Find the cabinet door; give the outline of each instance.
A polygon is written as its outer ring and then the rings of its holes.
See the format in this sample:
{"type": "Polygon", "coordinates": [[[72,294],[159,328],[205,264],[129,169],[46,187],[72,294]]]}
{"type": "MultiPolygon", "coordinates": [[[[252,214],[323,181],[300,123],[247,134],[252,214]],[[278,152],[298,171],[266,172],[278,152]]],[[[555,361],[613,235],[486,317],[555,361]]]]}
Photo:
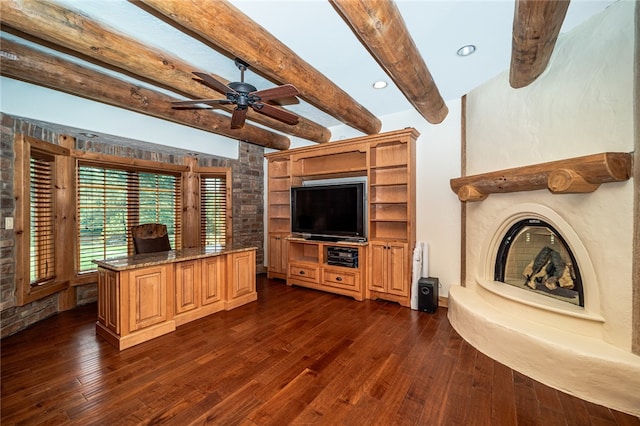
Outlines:
{"type": "Polygon", "coordinates": [[[103,326],[117,334],[120,334],[120,293],[118,272],[98,268],[98,320],[103,326]]]}
{"type": "Polygon", "coordinates": [[[407,253],[406,244],[398,243],[389,243],[387,247],[388,281],[387,289],[388,293],[401,296],[408,296],[408,292],[407,273],[406,269],[407,261],[406,257],[407,253]]]}
{"type": "Polygon", "coordinates": [[[200,262],[196,260],[191,261],[181,262],[176,264],[175,279],[176,303],[175,309],[177,314],[189,311],[199,307],[199,291],[200,267],[200,262]]]}
{"type": "Polygon", "coordinates": [[[129,271],[129,325],[130,331],[135,331],[156,324],[161,323],[167,320],[167,304],[169,267],[173,268],[173,265],[153,267],[129,271]]]}
{"type": "Polygon", "coordinates": [[[371,241],[369,246],[371,255],[370,260],[370,265],[369,290],[381,292],[386,291],[387,272],[386,261],[386,243],[376,242],[371,241]]]}
{"type": "Polygon", "coordinates": [[[274,272],[279,273],[283,272],[281,268],[283,255],[282,250],[282,237],[279,235],[269,235],[269,262],[268,266],[270,272],[274,272]]]}
{"type": "Polygon", "coordinates": [[[227,256],[231,263],[230,265],[231,275],[230,286],[228,294],[228,301],[256,291],[255,286],[255,250],[236,253],[227,256]]]}
{"type": "Polygon", "coordinates": [[[206,258],[202,260],[202,274],[201,297],[201,304],[204,306],[221,300],[221,291],[223,283],[226,281],[226,267],[225,256],[215,256],[217,257],[206,258]]]}

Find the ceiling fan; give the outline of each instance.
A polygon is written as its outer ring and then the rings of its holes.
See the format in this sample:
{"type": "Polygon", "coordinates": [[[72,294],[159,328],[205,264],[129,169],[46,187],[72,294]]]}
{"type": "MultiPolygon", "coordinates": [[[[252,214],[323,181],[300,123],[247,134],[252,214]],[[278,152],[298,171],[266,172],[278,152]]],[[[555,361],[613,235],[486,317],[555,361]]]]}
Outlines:
{"type": "Polygon", "coordinates": [[[235,63],[241,72],[241,82],[232,82],[226,85],[206,73],[192,72],[201,79],[204,84],[226,95],[226,99],[200,99],[185,101],[172,101],[172,108],[183,108],[201,104],[235,104],[231,119],[231,129],[238,129],[243,127],[249,106],[260,113],[290,125],[298,124],[298,117],[294,114],[266,103],[264,101],[297,96],[299,93],[295,86],[287,84],[268,89],[258,91],[256,87],[244,81],[244,72],[250,65],[236,57],[235,63]]]}

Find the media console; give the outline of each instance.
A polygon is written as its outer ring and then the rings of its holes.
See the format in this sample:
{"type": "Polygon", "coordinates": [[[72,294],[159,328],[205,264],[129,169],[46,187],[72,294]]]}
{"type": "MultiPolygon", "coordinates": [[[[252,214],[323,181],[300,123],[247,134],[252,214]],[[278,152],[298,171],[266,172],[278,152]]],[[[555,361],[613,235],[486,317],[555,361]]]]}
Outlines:
{"type": "Polygon", "coordinates": [[[366,298],[366,275],[367,243],[330,242],[316,241],[292,237],[287,239],[288,245],[288,260],[287,285],[297,285],[353,297],[355,299],[361,301],[366,298]]]}

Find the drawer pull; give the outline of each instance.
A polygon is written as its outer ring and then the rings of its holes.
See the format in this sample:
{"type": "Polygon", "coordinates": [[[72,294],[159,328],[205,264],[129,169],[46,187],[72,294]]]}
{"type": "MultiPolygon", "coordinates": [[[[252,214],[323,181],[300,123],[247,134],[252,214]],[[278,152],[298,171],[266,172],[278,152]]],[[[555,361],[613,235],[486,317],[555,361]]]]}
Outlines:
{"type": "Polygon", "coordinates": [[[301,275],[305,275],[305,271],[304,270],[300,270],[299,273],[301,275]]]}
{"type": "Polygon", "coordinates": [[[336,277],[336,281],[340,282],[341,280],[342,282],[342,277],[338,277],[340,276],[336,277]]]}

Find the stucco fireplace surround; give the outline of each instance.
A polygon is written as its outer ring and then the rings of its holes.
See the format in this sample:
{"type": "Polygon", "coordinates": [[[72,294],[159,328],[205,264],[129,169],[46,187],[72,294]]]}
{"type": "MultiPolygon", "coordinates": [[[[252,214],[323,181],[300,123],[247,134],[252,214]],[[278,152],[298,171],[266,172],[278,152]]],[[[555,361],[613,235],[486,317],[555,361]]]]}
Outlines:
{"type": "MultiPolygon", "coordinates": [[[[628,300],[620,300],[617,308],[615,299],[622,296],[615,288],[620,276],[611,275],[605,270],[597,272],[588,249],[583,242],[583,238],[590,239],[589,234],[582,237],[559,212],[545,204],[523,201],[523,194],[511,194],[517,201],[501,208],[497,214],[490,208],[472,208],[489,214],[474,215],[474,221],[487,223],[479,250],[467,250],[470,275],[465,287],[452,286],[449,293],[449,318],[455,329],[474,346],[493,358],[546,384],[588,400],[614,408],[640,415],[640,358],[621,347],[618,325],[628,311],[628,300]],[[548,223],[564,237],[578,264],[584,292],[584,307],[496,281],[494,273],[499,246],[506,232],[516,223],[525,218],[536,218],[548,223]]],[[[607,228],[596,228],[594,232],[607,232],[607,228]]],[[[611,245],[615,245],[616,236],[612,235],[611,245]]],[[[470,232],[472,242],[476,233],[470,232]]],[[[612,259],[611,268],[618,262],[612,259]]]]}
{"type": "Polygon", "coordinates": [[[596,403],[640,415],[640,358],[623,348],[621,324],[629,310],[628,301],[619,290],[616,281],[625,278],[608,270],[622,260],[615,249],[604,248],[593,255],[583,242],[602,232],[611,237],[610,245],[615,247],[619,233],[606,234],[617,221],[607,218],[613,225],[603,226],[593,223],[593,230],[582,237],[560,212],[569,207],[560,200],[556,209],[545,204],[528,202],[525,198],[541,198],[562,197],[543,193],[533,197],[520,194],[502,196],[513,200],[497,210],[480,205],[469,206],[474,212],[474,222],[487,223],[482,233],[469,232],[471,241],[483,234],[479,251],[468,250],[470,269],[466,287],[451,287],[449,294],[449,318],[454,328],[473,345],[491,357],[546,384],[596,403]],[[495,264],[500,243],[511,226],[524,218],[537,218],[553,226],[563,237],[576,258],[584,290],[584,308],[494,280],[495,264]],[[605,264],[597,271],[592,259],[595,255],[605,264]],[[607,262],[607,256],[611,256],[611,262],[607,262]]]}
{"type": "MultiPolygon", "coordinates": [[[[464,238],[463,281],[449,290],[449,320],[462,337],[485,354],[541,382],[589,401],[640,416],[640,357],[631,351],[637,330],[633,326],[634,310],[640,309],[634,295],[634,226],[640,226],[634,214],[634,201],[638,195],[638,182],[630,179],[590,188],[583,181],[579,186],[583,193],[554,194],[545,188],[528,188],[524,191],[483,193],[471,187],[456,192],[467,199],[464,209],[464,238]],[[498,247],[508,230],[519,221],[528,218],[538,219],[549,224],[564,238],[578,265],[583,293],[583,306],[556,299],[494,280],[498,247]]],[[[633,88],[640,84],[638,61],[638,23],[640,16],[636,2],[615,2],[601,13],[568,33],[560,35],[546,71],[532,85],[515,90],[509,86],[507,71],[470,92],[466,97],[464,178],[496,171],[526,168],[532,165],[606,152],[631,153],[638,150],[638,107],[633,88]]]]}

